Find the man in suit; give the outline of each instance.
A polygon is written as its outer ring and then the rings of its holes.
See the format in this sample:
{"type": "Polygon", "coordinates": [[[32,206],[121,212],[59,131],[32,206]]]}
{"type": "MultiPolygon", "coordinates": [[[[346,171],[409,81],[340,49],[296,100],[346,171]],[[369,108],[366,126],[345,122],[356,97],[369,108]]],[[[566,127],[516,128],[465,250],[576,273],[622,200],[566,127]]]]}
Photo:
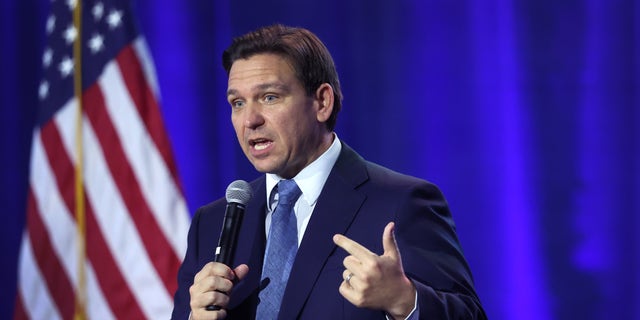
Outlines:
{"type": "Polygon", "coordinates": [[[276,25],[259,29],[235,39],[223,55],[223,64],[228,75],[227,97],[232,109],[232,122],[244,153],[257,170],[266,174],[251,183],[254,195],[247,205],[232,266],[212,262],[227,202],[221,199],[200,208],[194,216],[188,238],[188,250],[178,276],[179,287],[175,295],[173,319],[386,319],[482,319],[486,317],[474,289],[471,273],[463,255],[446,201],[436,186],[423,180],[398,173],[365,160],[336,136],[334,129],[342,98],[337,72],[328,50],[316,36],[307,30],[276,25]],[[293,236],[283,236],[279,211],[290,212],[293,236]],[[279,202],[285,203],[285,183],[297,191],[289,209],[279,209],[279,202]],[[292,238],[296,243],[284,250],[277,239],[292,238]],[[217,306],[216,310],[206,310],[211,305],[217,306]],[[280,275],[285,275],[280,289],[280,275]]]}

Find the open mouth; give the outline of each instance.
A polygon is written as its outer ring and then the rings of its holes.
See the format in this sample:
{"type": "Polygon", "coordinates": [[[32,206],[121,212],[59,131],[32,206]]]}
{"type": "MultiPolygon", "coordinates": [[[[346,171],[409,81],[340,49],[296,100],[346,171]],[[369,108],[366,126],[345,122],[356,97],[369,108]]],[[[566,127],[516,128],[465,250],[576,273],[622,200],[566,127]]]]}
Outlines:
{"type": "Polygon", "coordinates": [[[257,139],[253,140],[250,140],[249,143],[252,148],[258,151],[264,150],[265,149],[269,147],[272,143],[272,141],[271,140],[263,139],[257,139]]]}

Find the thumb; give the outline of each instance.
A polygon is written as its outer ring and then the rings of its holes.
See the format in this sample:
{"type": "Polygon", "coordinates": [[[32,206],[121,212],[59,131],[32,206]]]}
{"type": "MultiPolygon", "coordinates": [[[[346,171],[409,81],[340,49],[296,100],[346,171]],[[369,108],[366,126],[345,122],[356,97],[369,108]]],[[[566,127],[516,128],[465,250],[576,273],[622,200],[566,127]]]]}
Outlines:
{"type": "Polygon", "coordinates": [[[247,265],[245,264],[241,264],[234,269],[234,272],[236,276],[237,281],[242,280],[248,273],[249,269],[247,265]]]}
{"type": "Polygon", "coordinates": [[[399,251],[395,237],[395,222],[389,222],[386,226],[384,230],[382,240],[383,244],[384,254],[383,255],[392,257],[396,260],[400,260],[400,255],[399,251]]]}

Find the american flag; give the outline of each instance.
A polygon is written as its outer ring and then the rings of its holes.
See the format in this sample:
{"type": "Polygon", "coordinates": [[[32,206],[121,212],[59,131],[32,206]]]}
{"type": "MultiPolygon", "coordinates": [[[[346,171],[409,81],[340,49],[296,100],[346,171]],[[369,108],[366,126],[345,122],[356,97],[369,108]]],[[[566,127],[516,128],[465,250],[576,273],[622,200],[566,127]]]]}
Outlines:
{"type": "Polygon", "coordinates": [[[88,318],[95,319],[120,319],[169,318],[172,308],[172,295],[177,287],[176,274],[185,250],[189,216],[158,103],[158,93],[152,62],[134,22],[129,1],[101,1],[53,0],[51,14],[46,23],[47,44],[42,58],[43,78],[39,87],[39,113],[32,144],[26,226],[20,251],[15,319],[54,319],[88,318]]]}

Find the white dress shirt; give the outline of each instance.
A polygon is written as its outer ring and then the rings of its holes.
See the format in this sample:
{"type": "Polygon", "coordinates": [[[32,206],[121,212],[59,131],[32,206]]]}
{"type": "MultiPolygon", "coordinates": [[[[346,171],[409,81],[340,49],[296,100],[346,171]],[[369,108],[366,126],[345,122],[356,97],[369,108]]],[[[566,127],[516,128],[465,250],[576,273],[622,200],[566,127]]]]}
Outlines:
{"type": "MultiPolygon", "coordinates": [[[[318,198],[330,173],[340,153],[342,147],[340,141],[334,132],[334,139],[332,144],[323,154],[310,164],[299,172],[293,179],[300,189],[302,193],[295,204],[294,209],[297,221],[298,241],[298,247],[303,238],[307,226],[318,198]]],[[[272,192],[279,181],[284,179],[275,174],[266,173],[266,180],[267,214],[266,216],[265,229],[266,234],[268,236],[271,222],[271,216],[277,205],[277,192],[272,192]]]]}

